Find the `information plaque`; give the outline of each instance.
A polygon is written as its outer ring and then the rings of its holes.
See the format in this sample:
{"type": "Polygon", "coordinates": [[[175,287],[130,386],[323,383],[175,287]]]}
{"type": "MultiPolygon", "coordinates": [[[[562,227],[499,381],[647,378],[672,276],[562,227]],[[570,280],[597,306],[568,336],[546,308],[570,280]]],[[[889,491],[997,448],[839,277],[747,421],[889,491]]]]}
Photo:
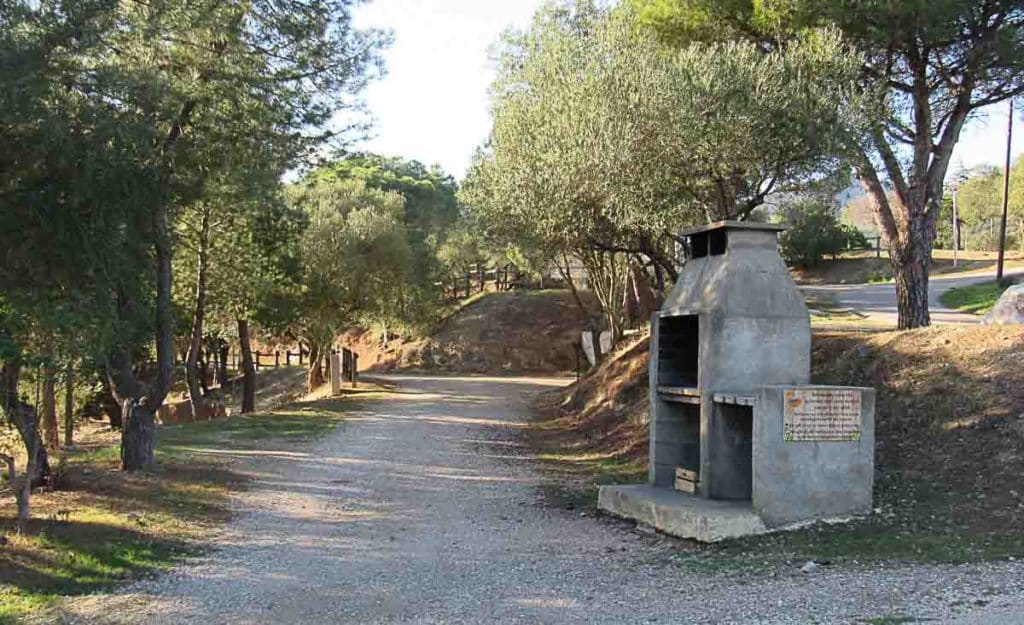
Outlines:
{"type": "Polygon", "coordinates": [[[783,398],[784,406],[784,442],[852,442],[859,441],[861,437],[861,412],[862,400],[861,391],[853,389],[831,388],[801,388],[785,390],[783,398]]]}

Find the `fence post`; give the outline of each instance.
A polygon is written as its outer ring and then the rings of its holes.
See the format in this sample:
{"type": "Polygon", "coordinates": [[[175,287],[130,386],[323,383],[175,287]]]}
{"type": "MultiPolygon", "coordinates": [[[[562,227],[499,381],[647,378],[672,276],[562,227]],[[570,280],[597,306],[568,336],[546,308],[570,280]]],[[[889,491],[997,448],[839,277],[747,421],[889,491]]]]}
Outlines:
{"type": "Polygon", "coordinates": [[[352,388],[357,388],[358,359],[358,354],[354,352],[351,352],[351,358],[352,362],[351,367],[351,376],[352,388]]]}
{"type": "Polygon", "coordinates": [[[254,352],[254,369],[259,372],[260,364],[260,357],[261,353],[259,351],[255,351],[257,352],[254,352]]]}
{"type": "Polygon", "coordinates": [[[275,368],[279,368],[280,366],[280,351],[276,349],[274,354],[275,356],[275,368]]]}
{"type": "Polygon", "coordinates": [[[286,359],[286,367],[290,367],[290,362],[291,354],[290,350],[286,349],[285,353],[286,359]]]}

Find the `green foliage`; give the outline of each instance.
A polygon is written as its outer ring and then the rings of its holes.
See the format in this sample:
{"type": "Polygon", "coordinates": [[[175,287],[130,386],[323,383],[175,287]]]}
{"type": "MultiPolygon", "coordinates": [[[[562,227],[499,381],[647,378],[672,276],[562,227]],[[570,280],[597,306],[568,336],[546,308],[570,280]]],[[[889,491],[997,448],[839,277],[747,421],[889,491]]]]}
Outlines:
{"type": "Polygon", "coordinates": [[[953,223],[952,197],[948,194],[943,197],[938,216],[938,221],[936,231],[936,236],[935,247],[941,249],[952,249],[954,236],[953,223]]]}
{"type": "MultiPolygon", "coordinates": [[[[381,325],[394,329],[398,327],[421,326],[434,319],[440,302],[440,294],[436,285],[448,276],[448,266],[441,256],[452,230],[459,228],[460,214],[456,196],[457,186],[454,180],[437,166],[427,167],[417,161],[365,153],[347,155],[321,167],[310,175],[310,180],[326,182],[339,181],[361,181],[367,188],[397,193],[404,199],[401,221],[407,234],[411,259],[409,278],[403,284],[391,316],[387,321],[381,320],[381,325]]],[[[466,267],[460,267],[457,271],[464,271],[466,267]]]]}
{"type": "MultiPolygon", "coordinates": [[[[218,263],[217,278],[227,284],[245,284],[236,295],[219,295],[220,312],[258,310],[267,288],[279,286],[283,255],[265,251],[288,241],[294,230],[256,232],[273,214],[282,175],[316,155],[327,140],[352,137],[326,129],[336,112],[357,110],[356,95],[379,64],[378,49],[387,40],[378,32],[352,28],[349,0],[221,2],[217,0],[124,2],[112,0],[15,0],[0,7],[0,144],[0,248],[9,251],[0,272],[4,360],[21,362],[84,360],[106,370],[120,398],[132,398],[151,410],[161,405],[170,387],[175,328],[191,311],[180,282],[178,302],[172,302],[176,255],[180,272],[187,256],[176,247],[189,244],[190,210],[217,208],[218,227],[253,231],[251,244],[228,248],[218,263]]],[[[125,460],[125,469],[139,468],[151,461],[148,429],[143,429],[125,460]]],[[[215,233],[217,245],[243,239],[215,233]]]]}
{"type": "Polygon", "coordinates": [[[993,281],[984,283],[952,288],[942,294],[939,299],[943,305],[949,308],[979,315],[989,312],[995,305],[1002,294],[1009,287],[993,281]]]}
{"type": "Polygon", "coordinates": [[[393,318],[402,301],[402,290],[410,278],[411,256],[406,230],[402,222],[405,201],[399,193],[368,188],[365,183],[357,180],[323,180],[316,177],[288,188],[286,197],[289,205],[306,213],[309,223],[300,240],[300,273],[299,288],[293,296],[285,301],[291,303],[293,333],[319,348],[329,347],[336,336],[348,326],[393,318]]]}
{"type": "MultiPolygon", "coordinates": [[[[970,173],[958,189],[958,209],[962,222],[962,242],[967,249],[978,250],[997,250],[999,243],[998,230],[1002,212],[1003,180],[1003,170],[985,167],[970,173]]],[[[1007,247],[1016,247],[1024,251],[1024,160],[1019,159],[1011,166],[1008,207],[1007,247]]]]}
{"type": "Polygon", "coordinates": [[[926,302],[912,294],[924,288],[950,159],[965,122],[982,108],[1024,94],[1024,14],[1019,0],[978,1],[974,0],[868,0],[853,2],[846,0],[629,0],[626,6],[665,41],[681,48],[698,41],[748,41],[769,53],[801,39],[809,29],[830,28],[842,34],[844,56],[862,65],[849,116],[842,119],[843,153],[855,167],[873,200],[872,208],[882,235],[892,244],[898,265],[897,297],[900,328],[920,327],[930,322],[926,302]]]}
{"type": "Polygon", "coordinates": [[[697,44],[674,50],[663,45],[646,30],[638,29],[630,12],[607,12],[586,2],[570,7],[553,4],[539,11],[529,31],[509,35],[504,42],[491,103],[495,119],[490,141],[479,154],[461,196],[493,242],[546,253],[549,258],[588,250],[621,251],[642,255],[672,273],[670,233],[686,225],[722,218],[747,218],[772,191],[799,188],[827,172],[835,141],[834,130],[853,71],[836,38],[828,31],[809,32],[790,45],[767,55],[749,43],[697,44]]]}
{"type": "Polygon", "coordinates": [[[793,200],[780,207],[779,215],[782,221],[789,225],[789,229],[780,234],[779,240],[781,253],[788,264],[800,267],[814,267],[826,256],[834,256],[848,249],[862,249],[869,245],[861,232],[850,225],[839,223],[838,208],[828,203],[814,198],[793,200]]]}
{"type": "MultiPolygon", "coordinates": [[[[284,171],[297,165],[330,135],[322,126],[338,109],[353,109],[353,99],[378,62],[377,51],[384,39],[378,32],[351,29],[348,0],[312,0],[284,11],[268,0],[245,3],[169,0],[134,3],[94,0],[75,2],[17,0],[0,8],[0,143],[0,247],[9,251],[0,273],[0,292],[4,292],[3,342],[24,358],[46,351],[73,352],[102,362],[113,348],[125,348],[147,361],[153,335],[162,324],[155,310],[154,251],[164,240],[155,224],[201,202],[217,201],[226,213],[242,206],[252,214],[224,221],[243,229],[255,224],[284,171]]],[[[260,249],[242,259],[231,279],[240,282],[259,271],[260,249]]]]}
{"type": "Polygon", "coordinates": [[[411,247],[428,249],[459,217],[456,195],[457,187],[455,181],[437,166],[427,167],[417,161],[371,154],[353,154],[333,162],[313,174],[316,179],[362,180],[368,188],[396,192],[402,195],[405,201],[402,221],[409,234],[411,247]]]}

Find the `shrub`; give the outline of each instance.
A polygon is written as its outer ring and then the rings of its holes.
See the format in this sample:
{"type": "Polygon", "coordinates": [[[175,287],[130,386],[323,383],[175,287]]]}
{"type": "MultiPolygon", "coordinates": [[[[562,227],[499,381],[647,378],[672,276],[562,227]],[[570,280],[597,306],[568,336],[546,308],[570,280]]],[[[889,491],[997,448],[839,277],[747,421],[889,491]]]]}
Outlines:
{"type": "Polygon", "coordinates": [[[779,216],[790,228],[780,235],[780,246],[782,254],[788,264],[800,267],[812,267],[817,265],[825,255],[834,256],[847,249],[864,249],[870,246],[862,233],[851,225],[840,224],[835,206],[814,198],[804,198],[792,201],[780,207],[779,216]]]}

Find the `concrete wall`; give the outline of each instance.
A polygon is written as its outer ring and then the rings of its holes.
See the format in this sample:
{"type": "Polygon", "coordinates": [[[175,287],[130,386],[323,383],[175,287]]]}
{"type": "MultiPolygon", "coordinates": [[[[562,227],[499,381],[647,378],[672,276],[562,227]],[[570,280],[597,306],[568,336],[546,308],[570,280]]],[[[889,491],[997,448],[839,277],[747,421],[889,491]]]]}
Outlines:
{"type": "Polygon", "coordinates": [[[784,415],[783,393],[792,386],[764,387],[758,390],[754,416],[753,441],[753,508],[770,528],[806,520],[846,517],[871,513],[874,470],[874,444],[875,390],[868,388],[842,387],[820,387],[805,385],[794,388],[852,389],[861,393],[860,441],[851,442],[785,442],[783,433],[784,415]]]}
{"type": "Polygon", "coordinates": [[[713,403],[713,396],[708,396],[708,403],[711,414],[705,434],[707,441],[706,447],[713,456],[713,462],[708,465],[707,474],[701,476],[701,486],[710,498],[726,500],[751,500],[752,486],[752,426],[753,416],[752,407],[713,403]]]}

